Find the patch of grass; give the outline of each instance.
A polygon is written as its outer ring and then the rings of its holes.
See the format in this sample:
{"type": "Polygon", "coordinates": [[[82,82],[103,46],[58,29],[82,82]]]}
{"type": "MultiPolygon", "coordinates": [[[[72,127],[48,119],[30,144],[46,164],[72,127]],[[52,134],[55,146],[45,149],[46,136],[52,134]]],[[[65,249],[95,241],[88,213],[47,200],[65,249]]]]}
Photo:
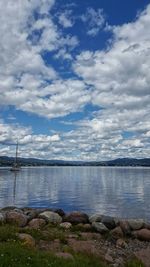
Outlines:
{"type": "Polygon", "coordinates": [[[139,260],[135,259],[133,260],[132,260],[127,263],[126,263],[125,267],[144,267],[144,266],[139,260]]]}
{"type": "Polygon", "coordinates": [[[18,239],[16,233],[19,231],[17,227],[16,226],[6,225],[1,225],[0,228],[0,242],[3,242],[11,240],[16,240],[18,239]]]}
{"type": "Polygon", "coordinates": [[[0,266],[3,267],[17,267],[15,266],[24,267],[94,267],[103,267],[107,266],[103,264],[99,262],[99,259],[84,256],[80,255],[76,255],[74,256],[74,260],[66,260],[61,258],[57,258],[53,255],[48,253],[42,252],[38,252],[38,251],[25,248],[19,243],[17,241],[15,244],[11,242],[6,242],[8,243],[0,244],[0,266]]]}
{"type": "Polygon", "coordinates": [[[66,243],[66,236],[65,232],[61,229],[54,227],[50,225],[49,225],[44,228],[45,229],[40,230],[28,228],[29,229],[22,229],[19,231],[32,235],[33,238],[38,241],[41,240],[52,241],[56,239],[59,239],[62,243],[66,243]]]}

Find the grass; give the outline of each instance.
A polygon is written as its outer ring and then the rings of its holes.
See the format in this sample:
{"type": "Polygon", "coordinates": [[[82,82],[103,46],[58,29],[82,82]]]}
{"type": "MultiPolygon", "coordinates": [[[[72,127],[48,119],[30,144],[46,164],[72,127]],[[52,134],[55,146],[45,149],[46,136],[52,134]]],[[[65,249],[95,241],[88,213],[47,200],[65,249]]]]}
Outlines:
{"type": "MultiPolygon", "coordinates": [[[[66,245],[66,236],[71,230],[65,230],[55,226],[48,224],[44,229],[40,230],[21,228],[9,225],[1,225],[0,228],[0,267],[94,267],[108,267],[108,265],[104,264],[100,259],[90,255],[90,256],[83,254],[74,253],[70,251],[70,247],[66,245]],[[40,240],[44,240],[51,241],[57,239],[61,241],[63,247],[63,251],[67,252],[71,252],[73,254],[74,260],[68,260],[57,258],[54,254],[42,251],[35,248],[30,248],[26,247],[23,243],[18,240],[17,235],[20,232],[31,234],[35,239],[37,243],[40,240]]],[[[141,263],[136,260],[134,260],[127,263],[125,267],[144,267],[141,263]]],[[[77,231],[79,229],[74,229],[73,233],[77,231]]]]}
{"type": "Polygon", "coordinates": [[[24,247],[18,242],[14,244],[13,242],[9,242],[9,243],[0,244],[0,266],[3,267],[17,267],[15,266],[24,267],[76,267],[102,267],[107,266],[102,263],[100,263],[98,259],[84,256],[80,255],[76,255],[74,256],[74,260],[66,260],[57,258],[53,255],[49,253],[40,252],[35,250],[28,249],[24,247]]]}

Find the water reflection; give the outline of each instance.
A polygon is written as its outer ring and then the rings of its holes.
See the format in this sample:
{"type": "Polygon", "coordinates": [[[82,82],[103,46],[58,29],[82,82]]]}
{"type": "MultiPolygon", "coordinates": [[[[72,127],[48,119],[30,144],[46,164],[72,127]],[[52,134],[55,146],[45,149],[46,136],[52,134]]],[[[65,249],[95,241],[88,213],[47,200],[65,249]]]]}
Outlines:
{"type": "Polygon", "coordinates": [[[82,210],[90,214],[96,212],[123,217],[141,217],[150,219],[149,209],[150,207],[149,197],[150,185],[150,168],[129,168],[81,167],[43,167],[41,168],[24,168],[16,174],[6,170],[0,170],[0,206],[2,207],[10,205],[19,206],[46,207],[57,207],[62,208],[66,211],[75,210],[82,210]]]}

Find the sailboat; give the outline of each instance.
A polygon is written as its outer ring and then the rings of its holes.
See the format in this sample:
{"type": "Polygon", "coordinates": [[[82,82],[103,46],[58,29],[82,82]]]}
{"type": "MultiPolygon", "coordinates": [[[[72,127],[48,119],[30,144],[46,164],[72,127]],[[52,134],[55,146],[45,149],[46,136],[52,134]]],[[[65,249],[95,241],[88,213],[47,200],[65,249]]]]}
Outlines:
{"type": "Polygon", "coordinates": [[[15,172],[20,171],[21,168],[20,167],[17,161],[18,157],[18,141],[16,145],[16,150],[15,161],[11,169],[10,170],[10,171],[14,171],[15,172]]]}

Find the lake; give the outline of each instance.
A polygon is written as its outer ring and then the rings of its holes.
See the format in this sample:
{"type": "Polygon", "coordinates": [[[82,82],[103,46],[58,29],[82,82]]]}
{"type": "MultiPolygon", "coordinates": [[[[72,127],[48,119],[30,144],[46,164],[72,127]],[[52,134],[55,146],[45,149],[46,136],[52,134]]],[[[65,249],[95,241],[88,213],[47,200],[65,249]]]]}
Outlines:
{"type": "Polygon", "coordinates": [[[0,207],[10,206],[25,207],[44,207],[61,208],[67,211],[79,210],[91,214],[98,213],[126,218],[141,218],[150,219],[150,168],[130,167],[65,167],[31,167],[29,168],[22,168],[22,170],[16,174],[6,169],[0,169],[0,207]]]}

